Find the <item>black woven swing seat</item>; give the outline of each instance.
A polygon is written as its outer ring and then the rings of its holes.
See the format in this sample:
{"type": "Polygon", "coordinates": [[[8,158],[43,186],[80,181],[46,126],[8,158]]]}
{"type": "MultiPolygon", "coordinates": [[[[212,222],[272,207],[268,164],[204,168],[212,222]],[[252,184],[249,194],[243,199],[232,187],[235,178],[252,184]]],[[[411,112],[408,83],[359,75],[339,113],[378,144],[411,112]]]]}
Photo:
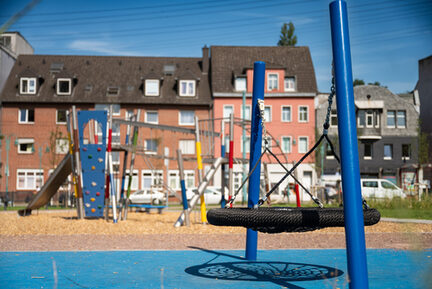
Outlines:
{"type": "MultiPolygon", "coordinates": [[[[281,207],[267,207],[258,209],[248,208],[230,208],[212,209],[208,211],[207,216],[208,222],[213,225],[220,226],[241,226],[265,233],[298,232],[302,232],[311,231],[328,227],[342,227],[345,225],[344,218],[344,212],[343,208],[303,208],[281,207]]],[[[375,209],[363,209],[364,217],[364,225],[369,226],[378,223],[380,219],[380,213],[375,209]]]]}

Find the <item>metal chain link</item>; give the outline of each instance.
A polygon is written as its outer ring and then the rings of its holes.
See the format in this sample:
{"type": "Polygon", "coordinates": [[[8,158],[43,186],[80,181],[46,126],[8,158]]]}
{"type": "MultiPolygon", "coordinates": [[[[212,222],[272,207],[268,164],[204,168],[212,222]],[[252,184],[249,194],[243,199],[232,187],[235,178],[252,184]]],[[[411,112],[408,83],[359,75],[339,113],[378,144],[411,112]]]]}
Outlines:
{"type": "Polygon", "coordinates": [[[333,75],[332,79],[331,90],[328,99],[328,104],[327,111],[324,124],[323,125],[323,134],[327,135],[328,131],[328,129],[330,126],[330,121],[331,109],[333,101],[333,99],[336,93],[335,84],[335,79],[333,75]]]}

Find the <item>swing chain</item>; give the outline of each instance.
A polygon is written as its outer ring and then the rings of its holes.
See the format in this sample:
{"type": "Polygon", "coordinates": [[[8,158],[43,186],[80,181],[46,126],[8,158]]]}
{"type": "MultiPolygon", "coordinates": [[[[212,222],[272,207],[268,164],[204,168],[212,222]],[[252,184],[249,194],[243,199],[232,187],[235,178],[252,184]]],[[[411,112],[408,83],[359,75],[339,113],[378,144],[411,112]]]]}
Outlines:
{"type": "Polygon", "coordinates": [[[262,121],[261,121],[263,137],[264,141],[264,148],[259,159],[258,159],[253,168],[249,173],[245,179],[236,191],[234,195],[229,202],[228,201],[225,207],[228,208],[235,200],[240,191],[246,183],[247,182],[259,163],[260,163],[262,158],[267,151],[271,151],[269,149],[269,145],[266,127],[265,124],[265,109],[264,100],[262,99],[258,99],[257,102],[259,111],[259,115],[262,121]]]}
{"type": "Polygon", "coordinates": [[[335,79],[333,75],[332,79],[331,90],[328,99],[328,104],[326,116],[325,121],[323,125],[323,134],[326,135],[327,135],[328,131],[328,129],[330,126],[330,121],[331,109],[333,101],[333,99],[336,94],[335,83],[335,79]]]}

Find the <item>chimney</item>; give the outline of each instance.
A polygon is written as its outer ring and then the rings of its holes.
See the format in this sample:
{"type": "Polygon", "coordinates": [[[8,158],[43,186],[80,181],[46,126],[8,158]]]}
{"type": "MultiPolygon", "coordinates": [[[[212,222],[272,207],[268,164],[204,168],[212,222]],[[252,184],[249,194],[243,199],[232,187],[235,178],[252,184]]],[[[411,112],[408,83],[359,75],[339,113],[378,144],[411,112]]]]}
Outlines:
{"type": "Polygon", "coordinates": [[[205,45],[202,49],[203,54],[202,61],[202,72],[206,74],[208,74],[209,70],[209,48],[205,45]]]}

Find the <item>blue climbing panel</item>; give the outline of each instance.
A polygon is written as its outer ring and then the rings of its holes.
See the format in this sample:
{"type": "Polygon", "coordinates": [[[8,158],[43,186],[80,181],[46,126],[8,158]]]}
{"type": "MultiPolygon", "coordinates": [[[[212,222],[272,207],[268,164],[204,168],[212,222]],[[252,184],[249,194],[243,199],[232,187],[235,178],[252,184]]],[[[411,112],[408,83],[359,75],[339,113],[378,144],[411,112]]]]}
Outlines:
{"type": "Polygon", "coordinates": [[[106,153],[106,140],[107,118],[107,111],[79,111],[77,114],[79,135],[80,153],[82,172],[83,194],[84,208],[86,217],[103,217],[105,190],[105,175],[106,153]],[[90,131],[94,131],[96,135],[99,131],[98,142],[94,144],[89,143],[90,131]]]}

